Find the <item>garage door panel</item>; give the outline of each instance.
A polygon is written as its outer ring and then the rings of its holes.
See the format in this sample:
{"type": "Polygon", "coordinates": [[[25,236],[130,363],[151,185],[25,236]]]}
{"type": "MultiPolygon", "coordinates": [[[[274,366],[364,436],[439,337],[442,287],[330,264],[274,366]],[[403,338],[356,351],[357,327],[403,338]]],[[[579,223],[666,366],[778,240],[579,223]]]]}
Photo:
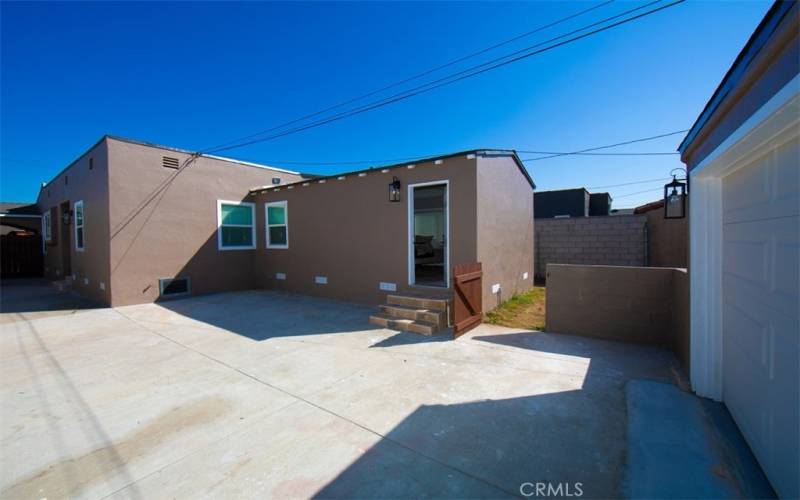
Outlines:
{"type": "Polygon", "coordinates": [[[722,179],[723,219],[722,275],[723,295],[723,399],[759,461],[780,494],[795,494],[800,466],[800,289],[800,181],[800,141],[795,138],[722,179]]]}
{"type": "Polygon", "coordinates": [[[723,180],[723,189],[725,193],[723,200],[723,220],[725,224],[738,222],[764,220],[777,217],[796,216],[800,213],[800,175],[798,171],[800,167],[800,142],[793,140],[727,176],[723,180]]]}
{"type": "Polygon", "coordinates": [[[800,248],[800,217],[784,217],[770,220],[725,225],[723,231],[723,280],[726,294],[739,297],[738,302],[745,304],[754,302],[797,320],[800,316],[800,305],[798,299],[800,292],[800,263],[797,258],[800,248]]]}

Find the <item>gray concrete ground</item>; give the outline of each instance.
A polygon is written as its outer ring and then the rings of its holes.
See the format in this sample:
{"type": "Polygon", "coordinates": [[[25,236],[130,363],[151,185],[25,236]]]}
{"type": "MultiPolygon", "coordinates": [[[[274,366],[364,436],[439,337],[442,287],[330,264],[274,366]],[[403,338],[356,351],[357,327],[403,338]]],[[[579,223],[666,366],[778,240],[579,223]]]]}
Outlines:
{"type": "Polygon", "coordinates": [[[585,498],[619,496],[626,457],[626,381],[641,378],[670,382],[673,356],[666,351],[632,345],[483,325],[456,341],[373,328],[367,321],[371,308],[265,291],[252,291],[129,307],[80,311],[64,316],[29,318],[21,316],[0,323],[0,401],[2,412],[0,471],[1,498],[37,498],[356,497],[516,497],[523,482],[580,483],[585,498]]]}
{"type": "Polygon", "coordinates": [[[96,308],[100,306],[74,293],[67,293],[61,292],[49,281],[42,279],[11,279],[0,282],[0,324],[16,321],[34,319],[44,317],[69,315],[81,310],[96,308]]]}

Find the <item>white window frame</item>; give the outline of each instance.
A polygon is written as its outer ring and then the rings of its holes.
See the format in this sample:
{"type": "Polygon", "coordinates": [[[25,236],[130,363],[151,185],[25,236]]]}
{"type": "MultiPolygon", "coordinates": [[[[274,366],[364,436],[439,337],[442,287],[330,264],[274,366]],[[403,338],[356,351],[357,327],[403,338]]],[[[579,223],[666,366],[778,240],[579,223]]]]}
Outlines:
{"type": "Polygon", "coordinates": [[[52,241],[52,233],[51,212],[49,208],[42,216],[42,232],[43,240],[48,243],[52,241]]]}
{"type": "Polygon", "coordinates": [[[426,182],[422,182],[414,184],[408,184],[407,189],[408,210],[407,219],[407,226],[408,272],[408,285],[415,287],[426,288],[447,289],[451,289],[450,276],[450,254],[451,250],[450,217],[450,188],[448,179],[426,182]],[[416,284],[414,248],[414,189],[420,187],[435,186],[438,185],[445,185],[445,208],[446,246],[444,270],[445,287],[422,285],[416,284]]]}
{"type": "Polygon", "coordinates": [[[256,236],[255,229],[256,225],[255,220],[255,204],[252,202],[221,200],[217,200],[217,229],[218,251],[240,250],[250,250],[256,248],[256,236]],[[222,215],[221,210],[223,205],[245,206],[249,206],[251,211],[251,225],[227,224],[224,226],[229,227],[251,227],[251,238],[252,244],[244,246],[223,246],[222,241],[222,215]]]}
{"type": "Polygon", "coordinates": [[[82,253],[85,249],[86,244],[85,217],[85,212],[83,199],[74,203],[73,210],[74,242],[75,250],[82,253]],[[81,220],[80,229],[82,230],[83,238],[83,243],[80,247],[77,235],[78,235],[78,212],[79,208],[81,213],[81,220]]]}
{"type": "Polygon", "coordinates": [[[285,200],[265,203],[264,209],[265,223],[265,233],[266,249],[289,249],[289,236],[288,225],[289,227],[288,219],[288,202],[285,200]],[[269,224],[268,212],[269,207],[278,206],[284,208],[285,220],[285,224],[269,224]],[[278,227],[283,226],[286,228],[286,244],[272,244],[270,241],[270,236],[269,231],[270,227],[278,227]]]}

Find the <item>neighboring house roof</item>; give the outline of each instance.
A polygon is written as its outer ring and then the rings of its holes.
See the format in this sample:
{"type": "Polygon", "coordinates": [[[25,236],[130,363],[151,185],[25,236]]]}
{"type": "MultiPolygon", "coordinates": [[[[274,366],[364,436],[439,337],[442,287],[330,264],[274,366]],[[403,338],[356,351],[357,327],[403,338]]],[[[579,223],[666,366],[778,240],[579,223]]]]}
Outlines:
{"type": "Polygon", "coordinates": [[[257,163],[225,157],[195,152],[179,148],[117,136],[107,134],[102,137],[59,172],[51,178],[51,180],[41,185],[40,190],[51,183],[70,168],[82,158],[106,139],[110,139],[122,142],[148,147],[167,150],[192,155],[196,154],[202,157],[224,161],[237,164],[297,175],[306,175],[298,172],[257,163]]]}
{"type": "Polygon", "coordinates": [[[722,103],[740,83],[745,76],[751,63],[768,43],[784,18],[795,5],[794,1],[780,1],[775,1],[731,66],[712,96],[678,148],[679,153],[683,154],[697,138],[701,131],[720,107],[722,103]]]}
{"type": "MultiPolygon", "coordinates": [[[[315,180],[322,180],[333,179],[343,176],[356,175],[362,173],[373,172],[377,170],[390,170],[405,167],[409,164],[434,161],[459,156],[474,154],[478,156],[504,156],[512,158],[530,185],[533,190],[537,187],[524,165],[514,150],[490,149],[474,149],[472,150],[461,151],[444,155],[416,159],[411,162],[406,162],[388,165],[378,166],[358,170],[315,177],[315,180]]],[[[285,184],[253,187],[249,193],[255,193],[277,188],[284,188],[287,186],[301,184],[308,181],[306,180],[285,184]]]]}
{"type": "Polygon", "coordinates": [[[0,202],[0,217],[11,217],[34,218],[39,218],[40,214],[36,204],[11,202],[0,202]]]}
{"type": "Polygon", "coordinates": [[[664,200],[662,199],[642,205],[641,205],[633,209],[633,214],[642,214],[654,210],[663,208],[664,204],[664,200]]]}

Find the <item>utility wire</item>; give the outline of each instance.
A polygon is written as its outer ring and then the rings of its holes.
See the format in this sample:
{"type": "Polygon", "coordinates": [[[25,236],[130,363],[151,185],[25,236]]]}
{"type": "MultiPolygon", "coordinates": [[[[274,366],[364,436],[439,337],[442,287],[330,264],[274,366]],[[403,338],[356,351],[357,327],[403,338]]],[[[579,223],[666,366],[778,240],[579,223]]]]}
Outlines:
{"type": "Polygon", "coordinates": [[[256,137],[294,124],[367,98],[423,77],[506,45],[563,23],[613,3],[615,0],[608,0],[599,4],[570,15],[508,39],[485,48],[439,65],[414,75],[353,98],[348,99],[323,109],[283,123],[238,139],[215,146],[208,150],[213,150],[256,137]]]}
{"type": "Polygon", "coordinates": [[[640,194],[652,192],[656,191],[660,191],[664,188],[653,188],[655,189],[651,189],[630,193],[614,197],[615,200],[621,198],[629,197],[632,196],[640,194]]]}
{"type": "Polygon", "coordinates": [[[684,130],[680,130],[664,134],[632,140],[622,142],[608,145],[590,148],[564,153],[555,153],[544,156],[533,158],[524,159],[521,161],[535,161],[568,155],[576,155],[599,150],[606,149],[642,142],[648,141],[671,136],[687,132],[688,128],[684,130]]]}
{"type": "Polygon", "coordinates": [[[658,179],[654,179],[638,181],[631,182],[619,184],[599,186],[588,187],[585,189],[602,189],[607,188],[627,186],[632,185],[649,183],[658,182],[664,182],[669,180],[672,178],[660,178],[658,179]]]}
{"type": "MultiPolygon", "coordinates": [[[[682,3],[687,0],[677,0],[668,4],[616,22],[537,50],[519,55],[510,59],[492,64],[494,61],[489,61],[459,73],[471,72],[455,78],[454,75],[437,80],[400,94],[345,112],[299,127],[265,137],[248,141],[214,150],[213,152],[223,151],[242,147],[260,142],[264,142],[312,128],[378,108],[460,81],[539,54],[574,42],[630,22],[682,3]],[[493,65],[477,70],[475,69],[488,64],[493,65]]],[[[657,0],[648,4],[593,24],[599,24],[661,1],[657,0]]],[[[536,45],[542,45],[567,36],[567,34],[536,45]]],[[[495,60],[507,59],[511,54],[495,60]]],[[[575,31],[582,31],[588,28],[587,26],[575,31]]]]}
{"type": "MultiPolygon", "coordinates": [[[[680,153],[676,152],[645,152],[623,153],[601,153],[579,152],[564,152],[542,151],[519,151],[518,149],[517,153],[537,154],[550,155],[553,157],[558,156],[570,155],[591,156],[659,156],[676,155],[680,153]]],[[[529,161],[536,160],[536,158],[522,159],[521,161],[529,161]]],[[[539,159],[545,159],[543,158],[537,158],[539,159]]]]}

